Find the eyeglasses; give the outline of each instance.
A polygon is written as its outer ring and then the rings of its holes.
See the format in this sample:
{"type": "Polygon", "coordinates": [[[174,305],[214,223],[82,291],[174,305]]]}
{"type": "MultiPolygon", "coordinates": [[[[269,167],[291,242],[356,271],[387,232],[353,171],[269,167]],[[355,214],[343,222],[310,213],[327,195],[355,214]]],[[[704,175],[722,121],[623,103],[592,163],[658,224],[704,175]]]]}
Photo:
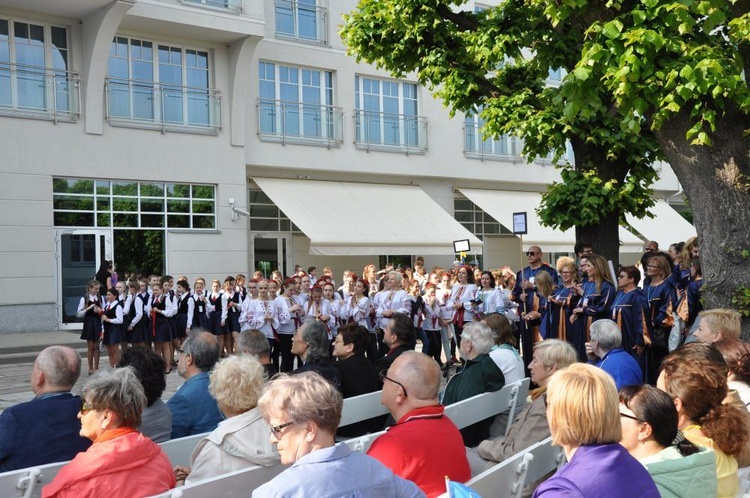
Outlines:
{"type": "Polygon", "coordinates": [[[88,403],[83,399],[81,399],[81,406],[79,411],[81,415],[85,415],[86,414],[92,410],[94,410],[94,407],[88,403]]]}
{"type": "Polygon", "coordinates": [[[629,278],[629,276],[627,275],[620,275],[619,274],[618,279],[629,278]]]}
{"type": "Polygon", "coordinates": [[[405,398],[406,397],[408,397],[407,391],[404,385],[401,383],[395,380],[390,378],[386,375],[387,371],[381,371],[379,374],[379,378],[381,383],[384,383],[385,379],[393,383],[399,385],[403,390],[405,398]]]}
{"type": "Polygon", "coordinates": [[[272,426],[270,427],[270,431],[276,439],[280,439],[280,437],[282,434],[282,430],[294,424],[294,423],[295,422],[291,421],[276,426],[272,426]]]}
{"type": "Polygon", "coordinates": [[[176,348],[175,347],[175,351],[179,354],[189,354],[184,349],[176,348]]]}
{"type": "Polygon", "coordinates": [[[637,422],[641,423],[642,421],[636,417],[632,415],[627,414],[620,412],[620,416],[623,417],[633,420],[637,421],[637,422]]]}

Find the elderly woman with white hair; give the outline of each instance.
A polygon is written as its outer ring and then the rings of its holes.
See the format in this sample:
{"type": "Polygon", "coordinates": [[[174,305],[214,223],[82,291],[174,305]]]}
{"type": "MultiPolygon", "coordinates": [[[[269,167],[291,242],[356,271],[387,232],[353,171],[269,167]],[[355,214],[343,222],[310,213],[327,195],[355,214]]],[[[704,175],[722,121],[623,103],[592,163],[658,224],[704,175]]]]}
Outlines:
{"type": "Polygon", "coordinates": [[[174,487],[175,480],[168,457],[157,444],[136,430],[141,422],[141,414],[147,403],[143,388],[132,367],[124,367],[112,370],[100,371],[85,384],[81,392],[82,404],[78,416],[81,422],[80,435],[94,441],[87,451],[80,453],[59,471],[51,483],[42,489],[43,498],[90,498],[104,496],[141,497],[159,494],[174,487]]]}
{"type": "MultiPolygon", "coordinates": [[[[503,373],[489,355],[490,350],[494,344],[494,337],[491,329],[484,323],[474,321],[466,324],[463,331],[460,347],[460,353],[466,364],[449,381],[446,387],[442,402],[446,406],[482,393],[497,391],[505,385],[505,379],[503,373]]],[[[489,428],[494,417],[486,419],[461,430],[465,446],[473,447],[489,436],[489,428]]]]}
{"type": "Polygon", "coordinates": [[[618,390],[628,385],[638,385],[643,383],[643,377],[641,369],[637,361],[621,347],[622,343],[622,335],[620,327],[613,321],[609,319],[600,319],[592,323],[590,330],[590,342],[586,343],[586,350],[589,361],[605,371],[614,379],[618,390]]]}
{"type": "Polygon", "coordinates": [[[217,363],[210,375],[209,393],[216,399],[219,409],[226,418],[209,434],[198,443],[191,456],[191,467],[176,466],[174,470],[179,485],[183,481],[188,484],[255,465],[270,466],[278,464],[280,460],[278,452],[268,439],[269,426],[262,418],[257,405],[264,388],[264,368],[256,358],[246,355],[229,357],[217,363]]]}
{"type": "Polygon", "coordinates": [[[282,464],[292,465],[275,478],[256,489],[252,494],[254,498],[283,496],[289,498],[320,496],[357,496],[361,498],[378,498],[382,497],[407,498],[425,496],[413,482],[398,477],[377,460],[362,453],[352,451],[347,445],[335,445],[335,433],[341,419],[343,400],[341,393],[316,372],[304,372],[296,375],[281,374],[272,380],[259,402],[259,408],[264,419],[270,426],[270,441],[277,444],[282,464]]]}

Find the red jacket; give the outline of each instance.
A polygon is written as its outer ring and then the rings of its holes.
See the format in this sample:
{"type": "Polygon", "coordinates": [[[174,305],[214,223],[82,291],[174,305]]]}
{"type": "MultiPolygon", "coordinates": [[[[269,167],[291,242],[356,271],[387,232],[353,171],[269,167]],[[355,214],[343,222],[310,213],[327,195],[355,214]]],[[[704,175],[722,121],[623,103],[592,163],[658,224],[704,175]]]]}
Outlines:
{"type": "Polygon", "coordinates": [[[462,437],[458,429],[452,421],[443,414],[445,408],[440,405],[416,409],[406,414],[384,434],[374,441],[367,453],[387,466],[396,474],[417,484],[428,497],[434,497],[446,492],[445,477],[448,476],[452,481],[465,482],[472,477],[462,437]]]}
{"type": "Polygon", "coordinates": [[[96,497],[117,498],[130,498],[150,496],[161,493],[175,487],[175,478],[169,459],[159,446],[138,432],[132,432],[113,439],[93,444],[86,452],[79,453],[69,464],[62,468],[51,483],[42,489],[42,498],[92,498],[96,497]]]}

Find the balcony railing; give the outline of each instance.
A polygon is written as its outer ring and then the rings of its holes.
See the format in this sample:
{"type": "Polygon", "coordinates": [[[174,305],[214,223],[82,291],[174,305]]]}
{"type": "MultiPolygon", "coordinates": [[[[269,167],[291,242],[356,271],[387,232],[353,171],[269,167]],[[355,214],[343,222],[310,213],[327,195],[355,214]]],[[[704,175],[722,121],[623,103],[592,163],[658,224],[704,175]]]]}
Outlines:
{"type": "Polygon", "coordinates": [[[500,160],[516,162],[522,159],[520,155],[521,149],[521,145],[516,137],[509,135],[504,135],[497,138],[491,138],[483,139],[482,132],[483,125],[475,122],[467,121],[464,124],[464,153],[467,158],[486,160],[500,160]]]}
{"type": "Polygon", "coordinates": [[[75,121],[80,115],[80,76],[76,73],[60,69],[4,62],[0,62],[0,115],[4,115],[51,120],[55,122],[62,121],[75,121]]]}
{"type": "Polygon", "coordinates": [[[354,116],[355,134],[355,144],[357,148],[368,150],[380,150],[402,152],[407,154],[414,153],[423,153],[428,149],[427,117],[360,110],[355,110],[354,116]]]}
{"type": "Polygon", "coordinates": [[[114,78],[107,78],[105,82],[106,107],[107,111],[106,118],[110,125],[154,129],[179,132],[217,134],[221,128],[221,94],[218,90],[207,88],[162,84],[154,82],[114,78]]]}
{"type": "Polygon", "coordinates": [[[260,98],[257,103],[258,114],[259,136],[262,141],[271,141],[284,143],[296,143],[337,147],[343,142],[343,110],[339,107],[260,98]]]}
{"type": "Polygon", "coordinates": [[[328,9],[317,5],[313,5],[295,0],[275,0],[275,10],[276,36],[291,38],[296,40],[324,44],[328,44],[328,9]]]}
{"type": "Polygon", "coordinates": [[[182,3],[188,5],[194,5],[202,7],[227,11],[238,12],[242,11],[243,5],[243,0],[181,0],[182,3]]]}

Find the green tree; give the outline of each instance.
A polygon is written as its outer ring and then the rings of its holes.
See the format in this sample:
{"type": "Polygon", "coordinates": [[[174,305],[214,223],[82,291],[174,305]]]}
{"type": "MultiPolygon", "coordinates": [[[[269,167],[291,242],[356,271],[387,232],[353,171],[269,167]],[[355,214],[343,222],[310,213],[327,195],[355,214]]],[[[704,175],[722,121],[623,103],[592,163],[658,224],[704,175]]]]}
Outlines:
{"type": "Polygon", "coordinates": [[[356,11],[345,17],[341,33],[352,54],[399,77],[412,73],[454,112],[480,109],[489,134],[512,133],[524,139],[526,157],[562,151],[566,140],[572,144],[576,163],[562,168],[562,182],[551,185],[539,213],[545,223],[565,229],[575,224],[577,237],[593,240],[598,252],[613,257],[617,225],[625,211],[641,218],[652,203],[649,187],[655,175],[650,163],[663,157],[670,163],[689,198],[701,244],[706,290],[703,297],[707,307],[729,306],[739,290],[750,287],[750,260],[741,256],[750,245],[749,232],[736,225],[750,217],[750,158],[748,77],[750,52],[750,0],[611,1],[577,0],[509,0],[484,12],[457,11],[462,2],[446,0],[361,0],[356,11]],[[558,88],[543,85],[549,68],[564,68],[568,73],[558,88]]]}

